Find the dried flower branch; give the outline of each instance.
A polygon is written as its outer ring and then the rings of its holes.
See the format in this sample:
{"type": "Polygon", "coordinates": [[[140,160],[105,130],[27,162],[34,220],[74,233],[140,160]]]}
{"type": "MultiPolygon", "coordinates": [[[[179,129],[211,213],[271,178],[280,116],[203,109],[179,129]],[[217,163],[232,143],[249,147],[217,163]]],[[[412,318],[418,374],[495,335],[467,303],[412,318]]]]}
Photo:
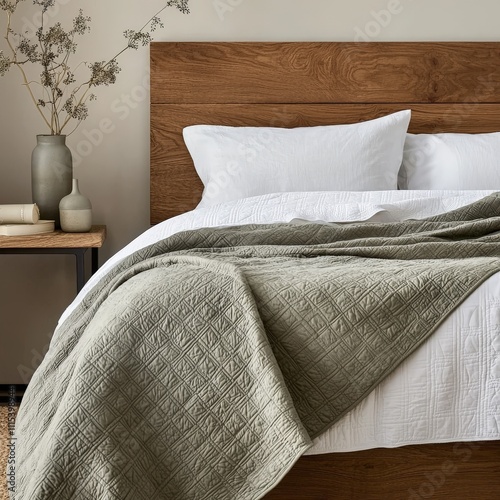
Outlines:
{"type": "Polygon", "coordinates": [[[31,99],[45,123],[49,127],[51,135],[60,135],[71,121],[77,122],[73,132],[88,115],[87,101],[96,100],[96,95],[91,91],[94,87],[114,85],[120,69],[116,58],[129,49],[137,49],[150,43],[152,39],[151,32],[163,25],[160,15],[169,7],[173,7],[185,14],[189,13],[188,0],[168,0],[161,9],[157,12],[138,30],[125,30],[123,34],[127,41],[125,47],[107,61],[98,61],[84,64],[88,70],[88,75],[81,84],[77,84],[76,68],[72,69],[70,65],[70,57],[76,53],[78,46],[76,40],[90,31],[91,18],[84,15],[81,9],[74,19],[70,30],[65,30],[59,21],[47,26],[47,13],[50,8],[54,7],[56,0],[33,0],[33,4],[41,10],[41,26],[37,29],[33,41],[24,34],[14,31],[12,27],[12,18],[19,4],[26,0],[0,0],[0,10],[4,12],[7,20],[4,35],[10,54],[0,51],[0,76],[4,76],[12,66],[16,66],[20,71],[24,85],[27,89],[31,99]],[[25,69],[29,64],[39,68],[39,81],[30,80],[25,69]]]}

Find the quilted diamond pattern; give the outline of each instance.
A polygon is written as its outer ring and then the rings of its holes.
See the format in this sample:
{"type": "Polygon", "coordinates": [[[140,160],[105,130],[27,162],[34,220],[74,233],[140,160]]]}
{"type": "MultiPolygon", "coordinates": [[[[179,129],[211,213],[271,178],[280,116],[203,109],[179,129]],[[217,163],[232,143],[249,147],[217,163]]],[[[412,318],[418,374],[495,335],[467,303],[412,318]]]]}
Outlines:
{"type": "Polygon", "coordinates": [[[268,225],[184,232],[138,252],[107,274],[55,333],[49,352],[29,386],[17,419],[18,454],[17,495],[18,499],[257,499],[267,492],[306,450],[314,437],[347,412],[422,342],[461,300],[500,268],[500,197],[492,196],[466,208],[427,220],[402,223],[337,225],[268,225]]]}

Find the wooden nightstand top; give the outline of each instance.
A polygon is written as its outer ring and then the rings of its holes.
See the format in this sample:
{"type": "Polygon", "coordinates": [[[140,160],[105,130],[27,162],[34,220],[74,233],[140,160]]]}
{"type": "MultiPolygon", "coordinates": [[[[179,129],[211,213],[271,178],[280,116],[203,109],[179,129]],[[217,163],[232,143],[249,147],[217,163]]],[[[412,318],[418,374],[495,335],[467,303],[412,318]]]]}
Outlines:
{"type": "Polygon", "coordinates": [[[106,225],[94,225],[88,233],[69,233],[58,230],[53,232],[34,235],[12,236],[0,236],[0,248],[100,248],[105,240],[106,234],[106,225]]]}

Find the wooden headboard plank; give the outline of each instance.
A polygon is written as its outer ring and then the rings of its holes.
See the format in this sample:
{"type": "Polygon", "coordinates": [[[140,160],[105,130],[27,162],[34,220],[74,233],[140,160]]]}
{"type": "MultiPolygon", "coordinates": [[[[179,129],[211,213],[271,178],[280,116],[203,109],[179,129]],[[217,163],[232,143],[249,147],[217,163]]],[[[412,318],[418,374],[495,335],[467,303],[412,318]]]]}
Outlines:
{"type": "Polygon", "coordinates": [[[368,103],[410,103],[497,102],[500,82],[500,46],[496,43],[457,42],[453,43],[390,43],[296,42],[279,43],[221,42],[211,43],[186,42],[182,43],[152,43],[151,48],[151,86],[153,103],[368,103]]]}
{"type": "Polygon", "coordinates": [[[166,43],[152,43],[151,50],[151,224],[157,223],[194,208],[201,198],[202,186],[182,138],[182,130],[186,125],[207,124],[289,127],[351,123],[374,118],[402,109],[412,108],[411,133],[455,132],[472,133],[500,131],[500,43],[302,43],[166,43]]]}
{"type": "MultiPolygon", "coordinates": [[[[284,105],[249,104],[229,105],[209,104],[205,105],[168,104],[151,106],[151,157],[154,167],[151,171],[151,223],[153,224],[195,208],[201,198],[203,186],[192,164],[191,158],[182,138],[182,129],[187,126],[202,123],[206,124],[289,127],[351,123],[374,118],[406,108],[400,105],[347,105],[288,104],[284,105]]],[[[473,105],[435,104],[412,105],[412,118],[409,131],[413,133],[435,133],[444,131],[466,133],[475,132],[479,129],[484,132],[500,131],[500,104],[473,105]]]]}

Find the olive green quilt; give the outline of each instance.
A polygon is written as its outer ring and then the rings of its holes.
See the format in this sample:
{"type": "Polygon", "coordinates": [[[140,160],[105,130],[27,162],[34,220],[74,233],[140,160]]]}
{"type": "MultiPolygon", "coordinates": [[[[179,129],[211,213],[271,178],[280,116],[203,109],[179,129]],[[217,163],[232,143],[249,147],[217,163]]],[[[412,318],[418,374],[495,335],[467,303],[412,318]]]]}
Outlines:
{"type": "Polygon", "coordinates": [[[500,268],[500,197],[493,195],[467,207],[426,220],[397,223],[265,225],[186,231],[132,254],[106,275],[91,291],[55,333],[47,356],[33,377],[19,411],[16,428],[16,500],[45,500],[258,499],[276,485],[315,438],[353,407],[412,352],[466,296],[500,268]]]}

